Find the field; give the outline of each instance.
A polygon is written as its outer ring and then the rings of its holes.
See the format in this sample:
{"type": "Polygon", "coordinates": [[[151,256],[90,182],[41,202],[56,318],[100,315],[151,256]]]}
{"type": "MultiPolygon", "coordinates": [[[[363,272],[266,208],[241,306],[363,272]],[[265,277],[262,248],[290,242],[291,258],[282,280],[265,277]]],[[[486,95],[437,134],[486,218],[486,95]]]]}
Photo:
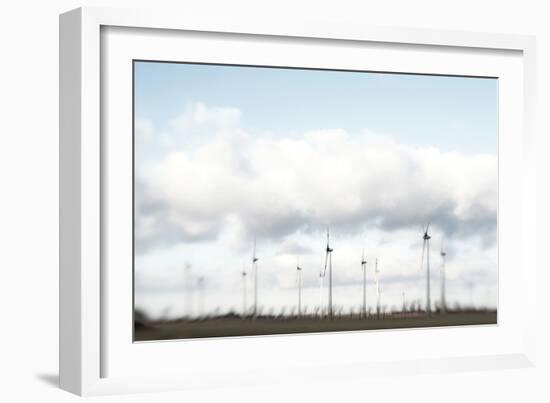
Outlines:
{"type": "Polygon", "coordinates": [[[306,333],[401,328],[434,327],[468,325],[497,324],[497,311],[472,311],[451,312],[444,315],[436,313],[428,316],[423,313],[397,313],[379,318],[374,316],[367,318],[344,316],[336,318],[332,320],[313,317],[293,318],[259,317],[255,319],[229,315],[219,317],[191,320],[183,320],[140,322],[135,324],[135,341],[167,340],[174,339],[221,337],[261,335],[306,333]]]}

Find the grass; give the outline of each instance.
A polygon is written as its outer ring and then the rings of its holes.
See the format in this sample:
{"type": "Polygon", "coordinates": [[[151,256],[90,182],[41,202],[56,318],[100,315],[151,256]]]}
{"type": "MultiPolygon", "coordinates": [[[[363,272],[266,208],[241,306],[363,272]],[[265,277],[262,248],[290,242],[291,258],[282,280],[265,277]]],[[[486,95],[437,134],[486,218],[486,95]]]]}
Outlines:
{"type": "Polygon", "coordinates": [[[444,315],[434,313],[430,316],[420,313],[398,313],[380,318],[371,317],[366,319],[347,316],[330,320],[311,317],[303,318],[285,318],[261,317],[254,319],[248,318],[244,319],[235,315],[195,320],[158,321],[136,324],[135,329],[135,341],[167,340],[176,339],[243,336],[283,334],[310,333],[361,330],[431,327],[490,324],[497,324],[497,311],[462,311],[460,312],[451,312],[444,315]]]}

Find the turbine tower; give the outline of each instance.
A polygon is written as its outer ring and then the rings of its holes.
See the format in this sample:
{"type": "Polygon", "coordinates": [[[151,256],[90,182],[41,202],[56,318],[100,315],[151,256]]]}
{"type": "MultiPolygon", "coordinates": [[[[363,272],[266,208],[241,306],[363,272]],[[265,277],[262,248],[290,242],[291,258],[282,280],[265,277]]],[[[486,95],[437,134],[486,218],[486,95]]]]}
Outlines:
{"type": "Polygon", "coordinates": [[[474,287],[474,283],[470,280],[467,282],[467,286],[469,291],[469,305],[468,309],[473,309],[474,307],[473,291],[474,287]]]}
{"type": "Polygon", "coordinates": [[[252,267],[254,274],[254,297],[253,316],[256,317],[258,312],[257,310],[258,296],[258,263],[257,263],[259,259],[256,255],[256,239],[254,239],[253,253],[252,258],[252,267]]]}
{"type": "Polygon", "coordinates": [[[362,314],[365,319],[366,317],[366,276],[367,262],[365,258],[364,251],[364,249],[362,253],[361,266],[363,277],[363,291],[362,310],[362,314]]]}
{"type": "Polygon", "coordinates": [[[445,281],[446,283],[445,274],[445,269],[446,257],[447,253],[445,251],[443,247],[443,241],[441,244],[440,254],[441,258],[441,304],[440,302],[441,308],[441,314],[445,314],[446,312],[446,297],[445,299],[446,286],[445,281]]]}
{"type": "Polygon", "coordinates": [[[184,316],[190,319],[193,314],[192,301],[193,296],[191,292],[193,288],[191,282],[191,267],[192,267],[190,263],[185,263],[184,268],[183,276],[184,286],[184,316]]]}
{"type": "Polygon", "coordinates": [[[333,317],[332,291],[332,254],[333,250],[330,246],[330,238],[329,229],[327,229],[327,243],[325,251],[325,260],[324,269],[322,273],[321,277],[324,278],[327,272],[327,266],[328,268],[329,287],[328,292],[328,315],[331,320],[333,317]]]}
{"type": "Polygon", "coordinates": [[[428,223],[424,231],[423,237],[423,242],[421,264],[421,270],[424,264],[424,256],[426,256],[426,275],[427,273],[426,282],[426,312],[429,316],[431,313],[430,288],[430,270],[429,253],[430,255],[429,248],[429,241],[431,237],[428,233],[430,223],[428,223]]]}
{"type": "Polygon", "coordinates": [[[198,297],[198,315],[200,319],[203,316],[204,304],[204,278],[205,277],[201,276],[197,279],[198,297]]]}
{"type": "Polygon", "coordinates": [[[297,267],[296,265],[297,273],[297,278],[298,298],[298,318],[302,317],[301,316],[302,311],[301,306],[301,301],[302,281],[302,269],[299,264],[299,258],[297,258],[297,267]]]}
{"type": "Polygon", "coordinates": [[[247,282],[246,280],[247,274],[245,266],[243,264],[243,269],[241,273],[242,278],[243,290],[243,301],[242,316],[246,318],[247,312],[247,282]]]}
{"type": "Polygon", "coordinates": [[[377,293],[377,309],[376,307],[377,312],[377,316],[379,319],[380,315],[380,297],[381,292],[379,278],[378,259],[379,258],[376,258],[375,263],[375,278],[377,293]]]}
{"type": "Polygon", "coordinates": [[[323,289],[324,277],[322,269],[322,267],[319,274],[319,303],[318,308],[320,316],[321,318],[322,314],[323,308],[322,309],[323,303],[323,289]]]}

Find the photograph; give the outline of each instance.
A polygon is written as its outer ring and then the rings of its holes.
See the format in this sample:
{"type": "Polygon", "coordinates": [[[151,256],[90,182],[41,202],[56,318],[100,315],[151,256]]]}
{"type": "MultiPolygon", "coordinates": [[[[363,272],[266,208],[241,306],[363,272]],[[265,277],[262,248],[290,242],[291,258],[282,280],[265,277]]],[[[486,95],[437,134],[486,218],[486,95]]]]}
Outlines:
{"type": "Polygon", "coordinates": [[[497,324],[498,298],[498,78],[271,66],[257,66],[133,59],[133,333],[135,342],[206,338],[300,334],[497,324]]]}

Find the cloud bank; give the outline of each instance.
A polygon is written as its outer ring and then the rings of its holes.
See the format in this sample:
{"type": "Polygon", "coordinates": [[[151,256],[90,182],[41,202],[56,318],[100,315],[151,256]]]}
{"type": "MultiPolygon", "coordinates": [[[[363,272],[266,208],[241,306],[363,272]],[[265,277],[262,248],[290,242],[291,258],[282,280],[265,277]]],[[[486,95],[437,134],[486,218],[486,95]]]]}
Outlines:
{"type": "Polygon", "coordinates": [[[281,242],[298,231],[308,233],[329,226],[336,231],[357,234],[368,228],[378,228],[389,232],[409,228],[417,229],[428,220],[448,237],[481,237],[488,247],[495,242],[497,198],[497,160],[495,155],[469,155],[397,143],[389,137],[368,132],[350,133],[341,129],[323,129],[288,135],[280,135],[248,132],[241,127],[241,112],[236,108],[208,107],[200,103],[189,105],[182,115],[174,118],[168,130],[157,133],[150,123],[140,120],[136,135],[136,155],[156,149],[156,157],[147,163],[147,169],[138,169],[135,187],[136,214],[135,219],[136,250],[138,254],[183,242],[189,243],[213,240],[220,236],[229,237],[238,249],[248,246],[252,238],[281,242]]]}

